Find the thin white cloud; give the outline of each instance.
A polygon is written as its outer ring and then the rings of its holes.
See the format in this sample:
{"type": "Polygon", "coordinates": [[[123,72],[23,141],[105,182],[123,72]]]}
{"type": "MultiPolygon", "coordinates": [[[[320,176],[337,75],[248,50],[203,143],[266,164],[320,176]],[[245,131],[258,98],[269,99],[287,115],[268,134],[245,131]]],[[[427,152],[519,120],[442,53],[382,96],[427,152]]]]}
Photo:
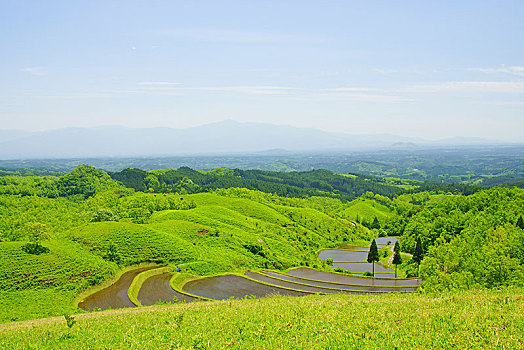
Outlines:
{"type": "Polygon", "coordinates": [[[324,91],[341,92],[370,92],[383,91],[383,90],[378,88],[362,87],[343,87],[339,88],[336,88],[324,89],[324,91]]]}
{"type": "Polygon", "coordinates": [[[189,30],[167,30],[162,32],[163,35],[179,38],[186,38],[194,40],[227,43],[243,43],[247,44],[252,43],[275,43],[289,44],[318,43],[327,41],[323,37],[311,35],[312,36],[302,36],[283,33],[267,32],[260,32],[233,30],[220,29],[193,29],[189,30]]]}
{"type": "Polygon", "coordinates": [[[502,101],[496,100],[486,101],[482,100],[484,101],[479,101],[478,104],[489,105],[493,106],[512,107],[524,107],[524,102],[522,101],[502,101]]]}
{"type": "Polygon", "coordinates": [[[387,103],[399,103],[412,102],[415,100],[403,96],[384,94],[379,94],[363,93],[355,92],[333,91],[328,92],[323,92],[318,94],[318,96],[331,99],[352,101],[359,102],[387,103]]]}
{"type": "Polygon", "coordinates": [[[26,67],[21,69],[22,71],[30,74],[36,76],[40,76],[45,75],[45,73],[41,68],[37,67],[26,67]]]}
{"type": "Polygon", "coordinates": [[[493,68],[472,68],[468,69],[471,71],[475,71],[484,73],[489,74],[500,73],[507,74],[520,77],[524,77],[524,66],[510,66],[508,67],[504,65],[499,66],[501,67],[493,68]]]}
{"type": "Polygon", "coordinates": [[[113,97],[116,95],[109,93],[83,93],[81,94],[74,94],[66,95],[68,94],[60,95],[46,95],[40,96],[38,97],[49,99],[65,99],[63,100],[76,99],[97,98],[102,98],[113,97]]]}
{"type": "Polygon", "coordinates": [[[138,85],[147,86],[172,86],[181,85],[183,84],[179,82],[175,82],[157,81],[147,81],[143,82],[138,82],[138,85]]]}
{"type": "Polygon", "coordinates": [[[222,92],[230,92],[250,94],[261,95],[276,95],[289,94],[297,90],[296,88],[281,86],[222,86],[218,87],[203,87],[199,90],[209,91],[222,92]]]}
{"type": "Polygon", "coordinates": [[[452,93],[461,92],[472,93],[476,92],[501,93],[524,93],[524,82],[500,81],[457,81],[453,82],[446,82],[430,84],[426,84],[414,85],[399,89],[399,91],[414,92],[414,93],[423,92],[445,93],[448,92],[452,93]]]}
{"type": "Polygon", "coordinates": [[[159,82],[143,82],[138,84],[142,86],[141,91],[152,92],[162,94],[167,93],[189,91],[203,91],[225,93],[237,93],[261,95],[276,95],[289,94],[297,90],[296,88],[283,86],[260,85],[258,86],[202,86],[198,87],[185,86],[181,86],[181,83],[159,82]]]}
{"type": "Polygon", "coordinates": [[[378,73],[382,75],[396,75],[400,74],[405,75],[431,75],[439,73],[441,71],[438,69],[434,69],[428,68],[424,69],[418,68],[407,68],[397,69],[379,68],[375,68],[371,70],[371,71],[375,73],[378,73]]]}

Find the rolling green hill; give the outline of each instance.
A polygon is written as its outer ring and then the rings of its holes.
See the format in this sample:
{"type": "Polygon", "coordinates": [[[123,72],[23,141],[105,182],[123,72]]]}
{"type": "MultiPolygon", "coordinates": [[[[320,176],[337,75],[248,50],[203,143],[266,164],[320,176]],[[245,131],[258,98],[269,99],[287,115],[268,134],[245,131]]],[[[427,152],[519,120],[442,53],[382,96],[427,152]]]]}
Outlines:
{"type": "MultiPolygon", "coordinates": [[[[37,207],[43,200],[63,204],[40,207],[41,213],[34,217],[47,226],[50,238],[42,243],[50,252],[39,255],[28,254],[22,250],[27,238],[23,233],[27,226],[20,225],[18,241],[0,242],[0,256],[3,263],[0,269],[0,305],[25,305],[23,309],[13,313],[6,310],[0,313],[0,320],[4,321],[47,316],[70,310],[75,295],[90,286],[101,282],[114,274],[118,267],[144,262],[168,262],[194,274],[213,274],[230,271],[243,271],[250,268],[287,268],[292,266],[321,264],[315,259],[318,247],[331,246],[359,237],[359,232],[317,209],[292,207],[280,204],[273,205],[252,199],[231,197],[212,193],[202,193],[191,195],[174,195],[136,194],[115,196],[113,192],[102,191],[85,200],[66,203],[64,197],[55,199],[7,195],[15,204],[22,200],[37,207]],[[89,222],[92,212],[101,208],[111,210],[121,217],[121,221],[89,222]],[[146,223],[137,224],[130,213],[138,206],[149,208],[146,223]],[[57,290],[62,292],[61,307],[52,306],[48,296],[57,290]],[[69,222],[55,222],[64,211],[76,219],[69,222]],[[23,302],[31,299],[29,306],[23,302]]],[[[253,192],[251,197],[264,196],[253,192]]]]}
{"type": "MultiPolygon", "coordinates": [[[[182,169],[184,186],[175,193],[146,193],[127,188],[100,170],[84,166],[59,178],[49,177],[5,178],[0,195],[0,323],[76,312],[73,302],[78,294],[111,278],[129,265],[147,262],[167,263],[182,270],[184,276],[206,275],[264,269],[280,270],[300,265],[330,270],[326,263],[316,259],[318,249],[336,247],[344,243],[368,245],[371,239],[383,234],[401,235],[402,250],[416,255],[416,242],[420,241],[420,264],[410,255],[403,255],[405,261],[399,267],[403,274],[414,277],[419,273],[426,281],[422,287],[429,290],[445,290],[524,285],[523,227],[517,219],[523,215],[524,191],[520,189],[488,189],[469,195],[434,192],[407,193],[402,191],[388,196],[370,191],[377,186],[372,180],[362,180],[362,196],[348,202],[339,195],[344,183],[333,177],[330,192],[317,192],[319,188],[330,189],[321,182],[313,192],[286,192],[284,196],[277,195],[279,191],[301,183],[306,187],[321,174],[327,182],[333,174],[318,172],[286,177],[267,172],[251,174],[251,180],[279,184],[277,194],[243,188],[219,188],[206,193],[201,185],[189,195],[187,189],[211,175],[188,169],[182,169]],[[204,175],[195,182],[186,176],[204,175]],[[373,228],[374,217],[381,228],[373,228]],[[45,247],[34,252],[35,245],[45,247]],[[357,215],[362,224],[355,223],[357,215]]],[[[221,169],[211,172],[212,176],[237,176],[234,170],[221,169]]],[[[170,169],[156,175],[174,175],[170,169]]]]}

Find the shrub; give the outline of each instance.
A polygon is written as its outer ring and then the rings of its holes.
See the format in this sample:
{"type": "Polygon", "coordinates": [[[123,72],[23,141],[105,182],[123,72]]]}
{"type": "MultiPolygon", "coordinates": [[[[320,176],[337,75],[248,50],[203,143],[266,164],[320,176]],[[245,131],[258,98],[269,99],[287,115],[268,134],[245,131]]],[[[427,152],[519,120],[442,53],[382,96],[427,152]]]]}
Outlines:
{"type": "Polygon", "coordinates": [[[151,216],[152,214],[150,211],[144,208],[131,208],[128,213],[129,217],[131,217],[133,222],[138,224],[142,224],[146,223],[151,216]]]}
{"type": "Polygon", "coordinates": [[[116,215],[111,211],[107,209],[101,209],[96,211],[93,215],[91,219],[91,222],[95,222],[114,221],[119,221],[119,217],[116,215]]]}
{"type": "Polygon", "coordinates": [[[116,246],[112,243],[111,243],[108,248],[105,256],[103,257],[106,259],[113,262],[118,263],[120,262],[120,256],[118,255],[116,246]]]}
{"type": "Polygon", "coordinates": [[[244,244],[243,247],[245,248],[253,254],[258,255],[262,257],[266,257],[266,256],[261,245],[255,244],[244,244]]]}
{"type": "Polygon", "coordinates": [[[366,272],[362,273],[362,276],[372,277],[373,275],[373,273],[369,271],[364,271],[366,272]]]}
{"type": "Polygon", "coordinates": [[[28,243],[24,245],[23,245],[21,249],[25,252],[29,254],[39,255],[42,254],[47,253],[50,251],[49,248],[48,248],[36,243],[28,243]]]}

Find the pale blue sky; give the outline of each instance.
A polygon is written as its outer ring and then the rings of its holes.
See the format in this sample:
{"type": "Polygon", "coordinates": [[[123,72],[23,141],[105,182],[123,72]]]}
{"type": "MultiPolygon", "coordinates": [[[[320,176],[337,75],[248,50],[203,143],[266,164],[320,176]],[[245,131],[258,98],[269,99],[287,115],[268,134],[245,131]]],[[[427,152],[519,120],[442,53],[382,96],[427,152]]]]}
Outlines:
{"type": "Polygon", "coordinates": [[[75,126],[122,125],[133,127],[161,126],[186,127],[227,119],[295,125],[349,133],[389,133],[435,139],[460,135],[484,137],[512,141],[524,141],[524,1],[265,1],[0,1],[0,128],[39,130],[75,126]]]}

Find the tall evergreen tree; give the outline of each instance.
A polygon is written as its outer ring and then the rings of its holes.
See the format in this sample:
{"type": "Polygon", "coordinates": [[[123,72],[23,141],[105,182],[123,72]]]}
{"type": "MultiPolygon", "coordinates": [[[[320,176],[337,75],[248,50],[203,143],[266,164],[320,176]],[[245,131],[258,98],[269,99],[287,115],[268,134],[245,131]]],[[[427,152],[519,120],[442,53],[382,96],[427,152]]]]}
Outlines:
{"type": "Polygon", "coordinates": [[[400,245],[398,241],[398,239],[395,243],[394,249],[393,260],[392,262],[395,266],[395,278],[397,278],[397,268],[399,264],[402,264],[402,258],[400,252],[400,245]]]}
{"type": "Polygon", "coordinates": [[[521,214],[517,220],[516,225],[516,226],[520,228],[520,229],[524,229],[524,221],[522,216],[521,214]]]}
{"type": "Polygon", "coordinates": [[[423,253],[422,246],[420,239],[421,238],[417,238],[415,249],[414,253],[413,254],[412,260],[418,264],[422,261],[423,257],[423,253]]]}
{"type": "Polygon", "coordinates": [[[374,263],[379,261],[379,258],[377,245],[375,239],[373,239],[371,244],[367,259],[367,260],[368,263],[372,263],[373,267],[373,278],[374,276],[374,263]]]}

